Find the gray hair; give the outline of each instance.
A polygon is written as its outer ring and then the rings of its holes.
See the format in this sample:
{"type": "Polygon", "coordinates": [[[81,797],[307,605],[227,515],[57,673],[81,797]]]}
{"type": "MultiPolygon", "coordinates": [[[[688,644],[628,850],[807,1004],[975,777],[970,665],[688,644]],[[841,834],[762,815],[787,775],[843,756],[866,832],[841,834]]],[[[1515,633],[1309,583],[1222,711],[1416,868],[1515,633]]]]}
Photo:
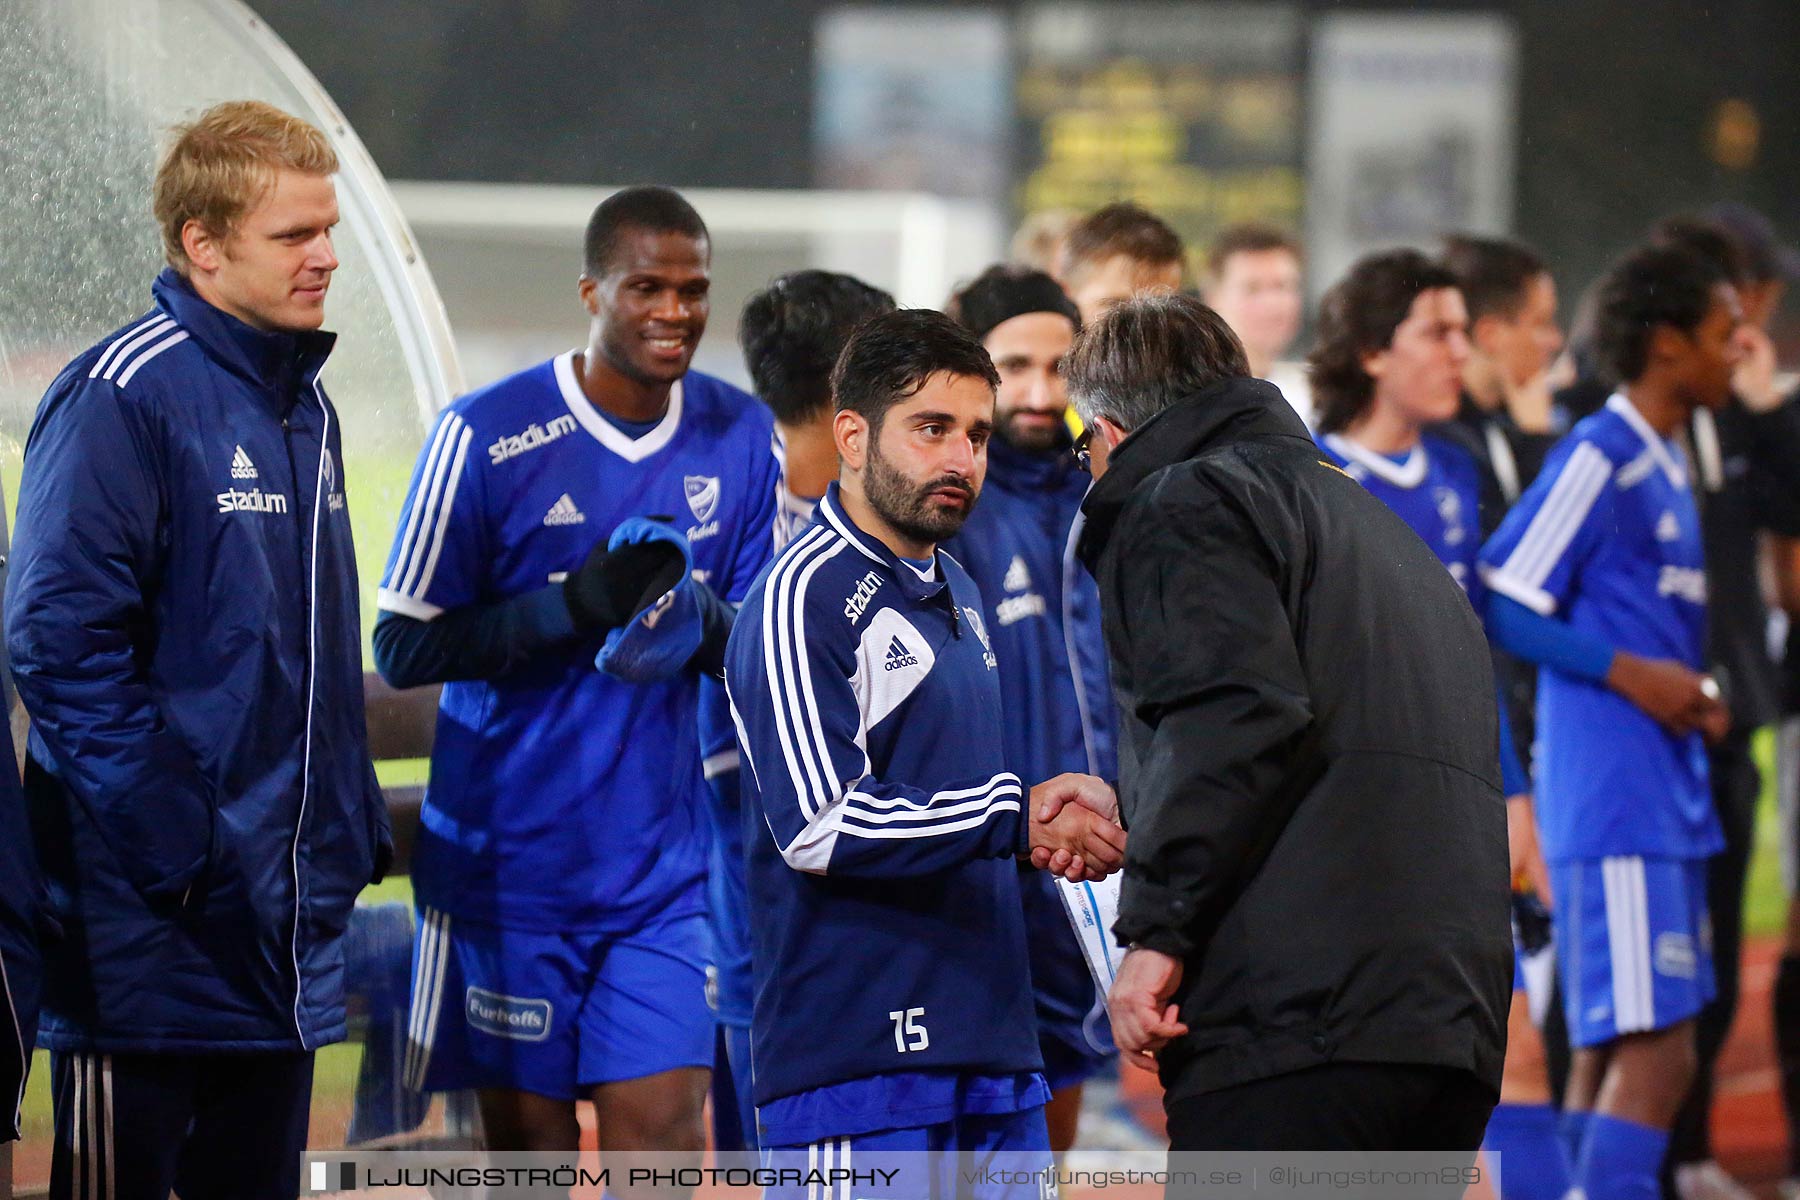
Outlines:
{"type": "Polygon", "coordinates": [[[1239,339],[1216,312],[1195,297],[1179,294],[1137,296],[1113,306],[1080,332],[1063,368],[1068,394],[1085,424],[1102,416],[1129,433],[1173,404],[1223,379],[1249,376],[1247,358],[1239,339]]]}

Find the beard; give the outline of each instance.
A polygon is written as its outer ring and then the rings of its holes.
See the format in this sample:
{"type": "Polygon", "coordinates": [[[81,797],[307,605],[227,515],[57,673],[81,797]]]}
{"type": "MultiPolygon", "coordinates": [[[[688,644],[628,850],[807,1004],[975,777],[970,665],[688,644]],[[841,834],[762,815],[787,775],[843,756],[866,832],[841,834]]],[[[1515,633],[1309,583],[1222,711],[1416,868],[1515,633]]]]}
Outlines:
{"type": "Polygon", "coordinates": [[[919,542],[935,545],[954,536],[965,522],[978,495],[978,490],[966,480],[956,476],[941,476],[923,484],[917,483],[880,456],[878,440],[872,443],[863,479],[864,496],[871,508],[899,533],[919,542]],[[967,496],[967,503],[960,508],[946,508],[932,501],[929,494],[942,488],[954,488],[967,496]]]}
{"type": "Polygon", "coordinates": [[[999,415],[996,431],[1012,447],[1032,454],[1043,454],[1057,449],[1068,440],[1067,428],[1060,419],[1053,425],[1040,425],[1020,422],[1021,410],[1010,410],[999,415]]]}

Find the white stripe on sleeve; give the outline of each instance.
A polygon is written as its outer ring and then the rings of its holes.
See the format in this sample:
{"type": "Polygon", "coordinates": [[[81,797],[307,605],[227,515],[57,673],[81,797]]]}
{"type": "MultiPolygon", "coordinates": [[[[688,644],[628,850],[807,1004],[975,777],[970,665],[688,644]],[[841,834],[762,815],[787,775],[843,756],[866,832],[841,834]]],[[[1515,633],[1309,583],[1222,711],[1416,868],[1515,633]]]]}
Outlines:
{"type": "Polygon", "coordinates": [[[117,378],[116,382],[121,389],[128,386],[138,371],[150,361],[175,345],[188,339],[189,335],[185,330],[177,330],[138,355],[117,378]]]}
{"type": "Polygon", "coordinates": [[[448,462],[444,447],[451,442],[459,417],[450,413],[439,425],[434,434],[420,478],[420,486],[411,498],[405,527],[400,537],[390,578],[386,581],[391,591],[402,594],[401,582],[408,574],[416,552],[416,537],[422,522],[429,490],[436,486],[437,474],[448,462]]]}
{"type": "Polygon", "coordinates": [[[1588,514],[1611,475],[1611,464],[1606,455],[1591,443],[1582,442],[1572,451],[1563,469],[1517,545],[1495,574],[1531,588],[1541,589],[1588,514]]]}
{"type": "Polygon", "coordinates": [[[450,470],[441,508],[437,516],[436,528],[430,551],[417,584],[409,590],[414,599],[423,600],[431,585],[447,531],[450,525],[460,479],[473,431],[465,427],[460,434],[450,470]]]}
{"type": "MultiPolygon", "coordinates": [[[[127,331],[114,340],[95,363],[89,374],[90,379],[101,377],[133,340],[141,335],[153,338],[158,332],[174,324],[169,318],[159,313],[127,331]]],[[[110,372],[106,377],[111,378],[110,372]]]]}

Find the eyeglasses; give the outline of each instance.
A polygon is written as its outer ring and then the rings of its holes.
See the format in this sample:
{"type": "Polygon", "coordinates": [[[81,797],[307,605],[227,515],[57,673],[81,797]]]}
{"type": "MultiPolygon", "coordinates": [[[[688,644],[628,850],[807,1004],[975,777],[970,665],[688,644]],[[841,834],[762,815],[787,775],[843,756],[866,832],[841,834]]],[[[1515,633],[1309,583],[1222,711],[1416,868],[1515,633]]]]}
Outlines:
{"type": "Polygon", "coordinates": [[[1075,459],[1082,470],[1091,472],[1091,452],[1090,445],[1096,427],[1092,424],[1087,424],[1075,440],[1072,448],[1075,459]]]}

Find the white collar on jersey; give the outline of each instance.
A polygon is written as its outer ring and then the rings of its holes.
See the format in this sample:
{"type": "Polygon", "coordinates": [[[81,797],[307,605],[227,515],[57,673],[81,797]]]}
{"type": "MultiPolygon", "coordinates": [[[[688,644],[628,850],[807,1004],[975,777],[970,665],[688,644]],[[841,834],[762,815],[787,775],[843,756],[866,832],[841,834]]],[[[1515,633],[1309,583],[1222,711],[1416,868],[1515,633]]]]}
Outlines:
{"type": "Polygon", "coordinates": [[[1404,462],[1396,463],[1388,457],[1336,433],[1325,434],[1324,442],[1341,457],[1360,466],[1394,486],[1411,489],[1424,482],[1429,464],[1429,459],[1422,440],[1416,444],[1404,462]]]}
{"type": "Polygon", "coordinates": [[[1662,438],[1628,399],[1621,393],[1615,393],[1606,401],[1606,408],[1620,415],[1645,444],[1654,459],[1675,486],[1684,488],[1687,484],[1687,474],[1668,441],[1662,438]]]}
{"type": "Polygon", "coordinates": [[[628,462],[640,462],[665,447],[679,428],[683,399],[683,383],[678,380],[671,386],[667,410],[661,421],[647,433],[634,440],[604,418],[586,396],[574,374],[573,357],[576,351],[565,351],[554,360],[554,370],[561,394],[572,415],[602,445],[628,462]]]}

